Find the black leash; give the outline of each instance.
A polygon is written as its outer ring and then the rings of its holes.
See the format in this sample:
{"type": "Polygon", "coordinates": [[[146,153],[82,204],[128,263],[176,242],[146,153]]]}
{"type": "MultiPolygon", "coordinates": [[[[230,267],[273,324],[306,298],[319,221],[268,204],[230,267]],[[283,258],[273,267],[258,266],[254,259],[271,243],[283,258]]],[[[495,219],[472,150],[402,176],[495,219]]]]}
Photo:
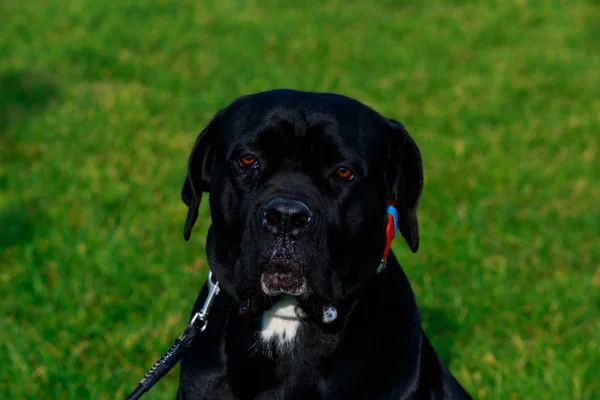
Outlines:
{"type": "Polygon", "coordinates": [[[208,315],[215,298],[219,293],[220,289],[218,283],[212,279],[212,272],[210,272],[208,278],[209,292],[201,311],[195,313],[190,322],[182,334],[160,359],[156,362],[140,382],[136,389],[125,399],[128,400],[138,400],[143,394],[147,392],[163,377],[181,360],[185,349],[190,347],[197,334],[202,332],[206,329],[208,322],[208,315]]]}

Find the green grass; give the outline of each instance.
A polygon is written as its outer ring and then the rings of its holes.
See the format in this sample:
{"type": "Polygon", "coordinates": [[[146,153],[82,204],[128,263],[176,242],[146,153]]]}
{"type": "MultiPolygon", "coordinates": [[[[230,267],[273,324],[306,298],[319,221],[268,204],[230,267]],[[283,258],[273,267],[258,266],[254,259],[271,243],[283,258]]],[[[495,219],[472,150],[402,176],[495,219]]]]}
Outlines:
{"type": "MultiPolygon", "coordinates": [[[[206,201],[192,241],[184,242],[182,232],[186,209],[179,196],[187,158],[196,135],[218,109],[242,94],[280,87],[337,92],[352,96],[405,123],[423,152],[426,184],[419,211],[422,237],[420,252],[413,256],[399,239],[393,246],[413,284],[430,339],[458,378],[478,399],[599,399],[600,388],[600,4],[594,1],[415,1],[335,2],[175,1],[62,1],[2,0],[0,12],[0,398],[114,399],[124,396],[181,331],[207,272],[203,246],[209,222],[206,201]]],[[[179,374],[175,370],[146,395],[148,399],[173,399],[179,374]]]]}

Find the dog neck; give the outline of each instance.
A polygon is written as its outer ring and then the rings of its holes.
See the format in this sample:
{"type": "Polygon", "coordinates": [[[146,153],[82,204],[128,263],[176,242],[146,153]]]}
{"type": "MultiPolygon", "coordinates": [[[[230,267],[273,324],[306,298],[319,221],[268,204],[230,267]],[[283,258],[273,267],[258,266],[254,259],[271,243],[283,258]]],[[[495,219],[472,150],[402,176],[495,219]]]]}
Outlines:
{"type": "MultiPolygon", "coordinates": [[[[309,315],[302,308],[295,297],[291,296],[284,296],[264,312],[260,318],[259,333],[259,340],[264,347],[270,348],[274,347],[279,352],[285,352],[293,348],[295,342],[300,330],[305,322],[309,319],[309,315]]],[[[338,316],[338,312],[335,306],[332,305],[323,307],[321,321],[322,325],[328,325],[334,322],[338,316]]]]}
{"type": "Polygon", "coordinates": [[[270,308],[264,312],[260,320],[260,328],[259,339],[264,345],[269,346],[273,345],[280,351],[284,351],[292,346],[297,337],[298,331],[301,327],[302,321],[306,319],[307,315],[300,307],[296,299],[291,296],[284,296],[270,308]]]}

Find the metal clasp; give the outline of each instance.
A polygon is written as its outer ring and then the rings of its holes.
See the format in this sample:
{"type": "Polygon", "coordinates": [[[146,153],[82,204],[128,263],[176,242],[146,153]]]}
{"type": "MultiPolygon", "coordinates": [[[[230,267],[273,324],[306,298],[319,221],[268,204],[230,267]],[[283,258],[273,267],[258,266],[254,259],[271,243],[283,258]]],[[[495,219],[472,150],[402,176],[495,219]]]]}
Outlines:
{"type": "Polygon", "coordinates": [[[199,319],[204,323],[200,330],[201,333],[206,329],[208,322],[208,317],[210,309],[214,301],[215,297],[219,294],[220,290],[218,282],[214,281],[213,282],[212,271],[210,271],[208,277],[209,292],[204,304],[202,308],[194,317],[199,319]]]}
{"type": "Polygon", "coordinates": [[[215,297],[219,294],[220,290],[218,282],[213,279],[212,271],[210,271],[208,277],[208,287],[209,289],[207,297],[200,311],[196,312],[193,316],[188,326],[179,339],[185,343],[191,342],[197,330],[200,332],[204,332],[208,324],[208,318],[210,309],[214,303],[215,297]]]}

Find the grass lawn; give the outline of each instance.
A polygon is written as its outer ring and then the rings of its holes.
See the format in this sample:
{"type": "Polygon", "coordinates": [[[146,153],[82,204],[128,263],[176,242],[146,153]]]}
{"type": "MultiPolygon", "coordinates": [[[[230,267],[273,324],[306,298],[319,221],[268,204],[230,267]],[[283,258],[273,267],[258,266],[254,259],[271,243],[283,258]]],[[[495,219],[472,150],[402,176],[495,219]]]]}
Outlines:
{"type": "MultiPolygon", "coordinates": [[[[163,0],[157,1],[1,0],[0,17],[0,399],[112,399],[125,396],[183,328],[207,272],[203,244],[210,221],[205,201],[191,242],[184,242],[182,230],[187,207],[179,199],[187,158],[196,136],[216,111],[239,95],[278,87],[337,92],[357,98],[389,116],[403,121],[420,147],[424,158],[425,188],[419,210],[422,237],[420,251],[413,255],[399,238],[393,246],[412,283],[422,310],[426,333],[456,376],[478,399],[600,399],[600,4],[596,1],[389,1],[233,1],[163,0]]],[[[174,399],[179,371],[174,370],[143,398],[174,399]]]]}

